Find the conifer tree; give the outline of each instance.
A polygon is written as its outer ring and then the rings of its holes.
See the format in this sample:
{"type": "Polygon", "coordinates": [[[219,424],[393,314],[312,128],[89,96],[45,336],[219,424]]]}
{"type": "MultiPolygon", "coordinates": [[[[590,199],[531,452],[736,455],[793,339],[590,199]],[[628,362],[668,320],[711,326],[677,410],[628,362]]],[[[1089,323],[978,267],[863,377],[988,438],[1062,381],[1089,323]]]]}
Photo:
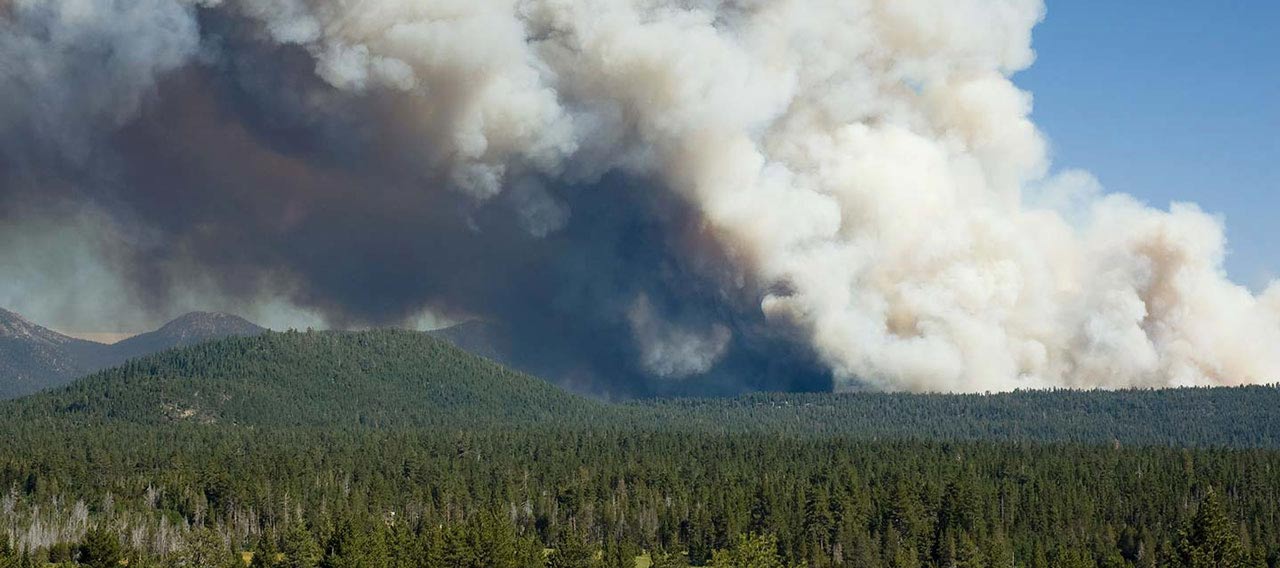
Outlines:
{"type": "Polygon", "coordinates": [[[586,541],[585,537],[579,531],[570,529],[563,532],[559,541],[559,545],[550,555],[547,563],[549,568],[596,568],[598,564],[595,557],[595,553],[586,541]]]}
{"type": "MultiPolygon", "coordinates": [[[[244,568],[242,560],[233,554],[226,542],[215,529],[207,527],[192,530],[179,557],[179,564],[186,567],[225,568],[231,567],[244,568]]],[[[115,563],[111,563],[111,568],[117,568],[115,563]]]]}
{"type": "Polygon", "coordinates": [[[283,537],[280,551],[282,555],[278,568],[314,568],[318,565],[322,552],[312,535],[302,523],[295,523],[288,528],[283,537]]]}
{"type": "Polygon", "coordinates": [[[1240,543],[1234,524],[1227,516],[1216,492],[1210,489],[1202,500],[1196,513],[1187,525],[1179,533],[1175,548],[1180,565],[1186,568],[1242,568],[1246,566],[1248,557],[1240,543]]]}
{"type": "Polygon", "coordinates": [[[115,533],[103,527],[93,527],[87,531],[80,546],[79,564],[83,565],[89,568],[117,568],[120,561],[123,557],[119,540],[115,533]]]}
{"type": "Polygon", "coordinates": [[[651,568],[689,568],[689,564],[687,555],[682,553],[660,551],[651,553],[652,564],[651,568]]]}
{"type": "Polygon", "coordinates": [[[257,544],[254,548],[250,568],[276,568],[279,562],[278,558],[279,554],[274,539],[269,536],[264,534],[259,539],[257,544]]]}
{"type": "Polygon", "coordinates": [[[381,523],[347,519],[338,525],[330,541],[320,565],[324,568],[386,568],[389,556],[386,547],[381,523]]]}
{"type": "Polygon", "coordinates": [[[756,535],[739,536],[737,541],[731,548],[714,551],[711,564],[711,568],[740,568],[744,567],[761,568],[785,568],[778,555],[777,538],[771,535],[756,535]]]}
{"type": "Polygon", "coordinates": [[[29,548],[24,548],[24,549],[17,565],[20,568],[36,568],[36,563],[31,553],[29,548]]]}

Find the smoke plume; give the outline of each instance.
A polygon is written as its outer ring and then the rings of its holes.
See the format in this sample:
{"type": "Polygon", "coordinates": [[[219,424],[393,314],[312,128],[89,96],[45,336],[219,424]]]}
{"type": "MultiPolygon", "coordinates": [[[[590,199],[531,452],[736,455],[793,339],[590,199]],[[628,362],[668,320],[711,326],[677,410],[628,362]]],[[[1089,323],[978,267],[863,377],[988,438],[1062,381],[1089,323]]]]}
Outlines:
{"type": "Polygon", "coordinates": [[[1225,278],[1222,223],[1189,203],[1159,210],[1102,189],[1083,171],[1049,175],[1045,141],[1029,118],[1032,99],[1009,79],[1034,61],[1030,34],[1045,12],[1040,0],[587,0],[0,0],[0,270],[0,300],[82,325],[190,307],[219,307],[253,315],[292,312],[335,326],[404,325],[422,318],[482,319],[510,333],[509,359],[579,390],[622,395],[755,389],[973,391],[1055,386],[1102,387],[1254,383],[1280,379],[1280,285],[1258,296],[1225,278]]]}

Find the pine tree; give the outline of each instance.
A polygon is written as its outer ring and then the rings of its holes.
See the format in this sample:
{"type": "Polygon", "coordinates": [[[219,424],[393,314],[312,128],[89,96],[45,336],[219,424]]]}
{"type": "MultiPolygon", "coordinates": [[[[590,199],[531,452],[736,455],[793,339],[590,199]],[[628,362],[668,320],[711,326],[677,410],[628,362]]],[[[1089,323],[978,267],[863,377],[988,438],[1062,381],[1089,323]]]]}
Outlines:
{"type": "Polygon", "coordinates": [[[1246,568],[1248,558],[1241,545],[1233,523],[1227,516],[1215,491],[1211,489],[1207,492],[1196,513],[1187,526],[1180,530],[1175,548],[1180,565],[1186,568],[1246,568]]]}
{"type": "Polygon", "coordinates": [[[417,568],[425,565],[422,558],[423,548],[418,541],[418,536],[411,531],[404,522],[394,522],[386,532],[386,539],[388,555],[388,568],[417,568]]]}
{"type": "Polygon", "coordinates": [[[28,548],[24,548],[18,563],[18,568],[36,568],[36,563],[28,548]]]}
{"type": "Polygon", "coordinates": [[[17,565],[19,558],[9,541],[8,536],[0,531],[0,568],[11,568],[17,565]]]}
{"type": "Polygon", "coordinates": [[[420,529],[419,540],[420,566],[443,566],[446,546],[442,526],[431,524],[420,529]]]}
{"type": "Polygon", "coordinates": [[[446,527],[443,536],[443,546],[441,554],[443,565],[453,568],[469,568],[481,566],[478,552],[466,526],[462,527],[446,527]]]}
{"type": "Polygon", "coordinates": [[[548,559],[548,568],[593,568],[597,565],[594,552],[581,534],[575,530],[566,530],[562,535],[558,546],[548,559]]]}
{"type": "Polygon", "coordinates": [[[331,538],[324,557],[321,562],[322,568],[386,568],[389,556],[386,550],[384,536],[379,523],[373,522],[358,522],[349,519],[341,523],[331,538]]]}
{"type": "Polygon", "coordinates": [[[757,485],[750,512],[750,518],[747,530],[754,533],[761,534],[768,532],[772,529],[772,515],[773,507],[764,480],[757,485]]]}
{"type": "Polygon", "coordinates": [[[279,553],[276,547],[274,539],[269,536],[264,534],[259,539],[257,544],[254,549],[250,568],[277,568],[279,560],[278,559],[279,553]]]}
{"type": "Polygon", "coordinates": [[[280,551],[282,555],[278,568],[315,568],[321,559],[322,551],[309,531],[301,523],[295,523],[286,531],[282,540],[280,551]]]}
{"type": "Polygon", "coordinates": [[[120,543],[115,533],[101,527],[96,527],[88,529],[80,546],[79,563],[89,568],[117,568],[120,561],[123,557],[120,543]]]}
{"type": "MultiPolygon", "coordinates": [[[[243,568],[243,563],[237,555],[233,555],[231,550],[220,534],[212,528],[207,527],[193,530],[180,554],[180,563],[185,566],[193,567],[222,568],[233,566],[243,568]]],[[[110,565],[115,568],[115,562],[110,565]]]]}
{"type": "Polygon", "coordinates": [[[629,541],[613,541],[606,544],[603,556],[603,564],[604,568],[634,568],[639,551],[629,541]]]}
{"type": "Polygon", "coordinates": [[[489,568],[516,568],[516,537],[514,527],[504,518],[491,514],[477,516],[473,523],[477,524],[479,557],[480,564],[489,568]]]}
{"type": "Polygon", "coordinates": [[[759,568],[785,568],[778,555],[777,540],[774,535],[750,535],[740,537],[732,548],[714,551],[711,564],[711,568],[740,568],[744,567],[759,568]]]}
{"type": "Polygon", "coordinates": [[[690,565],[686,554],[675,552],[655,552],[651,554],[652,565],[651,568],[689,568],[690,565]]]}
{"type": "Polygon", "coordinates": [[[0,568],[18,568],[21,558],[10,546],[6,535],[0,534],[0,568]]]}
{"type": "Polygon", "coordinates": [[[544,568],[547,563],[543,547],[534,538],[521,538],[518,544],[516,560],[516,566],[519,568],[544,568]]]}
{"type": "Polygon", "coordinates": [[[64,542],[60,542],[50,546],[48,553],[49,562],[55,564],[63,564],[72,562],[74,555],[73,547],[68,543],[64,542]]]}
{"type": "Polygon", "coordinates": [[[959,568],[985,568],[989,565],[987,560],[980,549],[967,532],[961,531],[956,540],[956,560],[955,565],[959,568]]]}

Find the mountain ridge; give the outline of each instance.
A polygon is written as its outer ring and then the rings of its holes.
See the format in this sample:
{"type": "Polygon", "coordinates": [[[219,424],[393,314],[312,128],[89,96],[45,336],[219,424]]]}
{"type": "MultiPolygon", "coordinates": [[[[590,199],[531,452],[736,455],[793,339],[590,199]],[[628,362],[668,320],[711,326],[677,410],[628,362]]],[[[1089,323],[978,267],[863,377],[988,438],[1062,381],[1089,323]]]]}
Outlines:
{"type": "Polygon", "coordinates": [[[105,356],[108,346],[94,342],[70,337],[34,323],[14,312],[0,308],[0,399],[24,395],[57,384],[64,384],[87,372],[105,365],[105,356]]]}
{"type": "Polygon", "coordinates": [[[189,312],[169,321],[159,328],[112,344],[108,344],[71,337],[35,323],[15,312],[0,307],[0,400],[22,396],[69,383],[77,378],[93,372],[120,364],[130,359],[171,348],[185,346],[230,335],[254,335],[267,330],[238,316],[215,312],[189,312]]]}
{"type": "Polygon", "coordinates": [[[270,332],[250,337],[231,337],[136,358],[58,389],[0,404],[0,420],[47,421],[58,426],[103,422],[144,426],[220,424],[254,428],[387,429],[441,429],[449,431],[525,428],[763,436],[820,439],[977,441],[1007,443],[1067,443],[1199,447],[1280,448],[1280,385],[1109,391],[1052,390],[983,394],[830,393],[759,393],[720,399],[673,398],[610,403],[575,395],[547,382],[467,352],[425,332],[398,330],[270,332]]]}
{"type": "Polygon", "coordinates": [[[263,333],[268,330],[238,316],[220,312],[195,311],[189,312],[171,320],[155,330],[129,337],[111,345],[114,356],[121,362],[127,359],[177,347],[183,347],[231,335],[250,336],[263,333]]]}
{"type": "Polygon", "coordinates": [[[387,329],[355,332],[345,331],[269,332],[254,336],[233,336],[145,356],[95,373],[60,388],[5,403],[7,414],[30,419],[55,417],[90,421],[105,420],[144,424],[185,423],[224,423],[255,426],[337,426],[410,427],[491,424],[533,424],[557,420],[573,413],[590,413],[601,407],[599,403],[564,391],[546,382],[468,353],[426,333],[387,329]]]}

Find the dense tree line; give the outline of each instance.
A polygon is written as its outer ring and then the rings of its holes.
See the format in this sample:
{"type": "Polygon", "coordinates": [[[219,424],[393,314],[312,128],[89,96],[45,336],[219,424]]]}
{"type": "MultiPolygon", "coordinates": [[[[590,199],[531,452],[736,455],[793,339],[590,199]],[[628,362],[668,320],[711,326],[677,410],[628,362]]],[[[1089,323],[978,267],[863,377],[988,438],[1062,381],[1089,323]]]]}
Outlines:
{"type": "Polygon", "coordinates": [[[658,399],[609,404],[574,395],[544,382],[459,350],[424,333],[382,330],[365,332],[290,332],[221,340],[139,359],[81,380],[68,387],[0,405],[0,418],[85,423],[116,421],[153,424],[197,422],[286,427],[361,428],[517,427],[552,424],[569,429],[609,430],[662,429],[684,432],[772,434],[799,437],[1108,443],[1181,446],[1280,447],[1280,386],[1104,391],[1026,391],[990,394],[821,393],[809,394],[759,393],[724,399],[658,399]]]}
{"type": "Polygon", "coordinates": [[[57,431],[22,429],[0,446],[0,487],[10,488],[0,504],[0,534],[6,534],[11,558],[84,559],[95,527],[119,538],[121,555],[138,564],[192,565],[191,555],[235,562],[237,552],[259,550],[259,564],[346,566],[630,566],[643,551],[660,564],[727,565],[764,553],[783,566],[941,567],[948,566],[1277,566],[1280,545],[1280,453],[1267,450],[1136,448],[1106,446],[799,439],[766,435],[647,432],[600,433],[532,428],[521,431],[331,431],[180,424],[164,431],[133,425],[87,426],[57,431]]]}
{"type": "Polygon", "coordinates": [[[1280,453],[1274,447],[1276,387],[1099,393],[1056,392],[961,396],[872,394],[826,395],[757,395],[725,400],[671,400],[607,404],[578,397],[412,332],[289,333],[225,340],[136,360],[60,390],[0,406],[0,568],[59,565],[326,567],[565,567],[700,566],[749,568],[1262,567],[1280,567],[1280,453]],[[1135,417],[1164,415],[1186,421],[1134,425],[1135,417]]]}
{"type": "Polygon", "coordinates": [[[982,394],[925,394],[864,392],[842,393],[756,393],[728,399],[666,399],[637,401],[627,404],[642,420],[710,431],[777,433],[800,436],[954,440],[999,440],[1015,442],[1064,442],[1191,446],[1280,447],[1280,385],[1256,385],[1239,387],[1193,387],[1168,389],[1090,390],[1037,390],[982,394]]]}

